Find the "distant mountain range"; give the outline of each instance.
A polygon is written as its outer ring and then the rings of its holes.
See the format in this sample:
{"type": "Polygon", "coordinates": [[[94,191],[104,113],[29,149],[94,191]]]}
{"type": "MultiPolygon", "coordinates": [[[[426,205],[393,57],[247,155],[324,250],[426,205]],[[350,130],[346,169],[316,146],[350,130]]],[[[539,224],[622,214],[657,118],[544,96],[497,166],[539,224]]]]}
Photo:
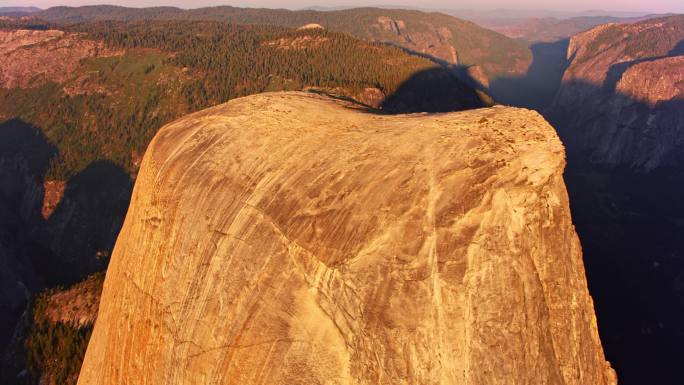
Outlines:
{"type": "Polygon", "coordinates": [[[42,9],[36,7],[32,7],[0,7],[0,16],[19,16],[26,15],[38,12],[42,10],[42,9]]]}
{"type": "MultiPolygon", "coordinates": [[[[374,7],[385,9],[400,9],[413,10],[427,12],[440,12],[464,19],[473,21],[482,19],[503,18],[516,19],[539,18],[551,18],[566,19],[580,17],[589,17],[602,16],[624,18],[644,16],[652,12],[639,12],[596,10],[572,11],[558,11],[539,9],[526,10],[501,8],[485,10],[464,9],[454,8],[435,8],[415,6],[406,6],[385,4],[383,5],[374,5],[374,7]]],[[[358,8],[353,6],[312,6],[300,9],[303,10],[330,11],[358,8]]]]}
{"type": "Polygon", "coordinates": [[[492,10],[445,10],[444,12],[460,18],[471,20],[498,19],[517,19],[540,18],[548,18],[567,19],[579,17],[590,17],[601,16],[627,18],[630,17],[640,17],[648,14],[651,12],[635,12],[615,11],[597,10],[575,11],[530,10],[508,9],[496,9],[492,10]]]}
{"type": "Polygon", "coordinates": [[[615,23],[631,23],[672,15],[652,14],[632,17],[598,16],[579,16],[570,18],[548,17],[518,18],[513,17],[481,19],[476,21],[479,25],[494,30],[512,38],[523,39],[530,42],[551,42],[564,39],[602,24],[615,23]]]}

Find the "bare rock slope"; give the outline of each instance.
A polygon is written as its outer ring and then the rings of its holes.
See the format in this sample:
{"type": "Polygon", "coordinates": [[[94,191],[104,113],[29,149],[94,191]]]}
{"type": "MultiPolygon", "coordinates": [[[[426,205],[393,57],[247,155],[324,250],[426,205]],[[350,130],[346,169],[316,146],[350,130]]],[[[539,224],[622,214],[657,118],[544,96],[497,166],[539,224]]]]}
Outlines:
{"type": "Polygon", "coordinates": [[[534,111],[501,107],[448,114],[376,115],[324,97],[301,93],[274,93],[245,97],[180,119],[159,131],[145,155],[130,208],[107,274],[98,318],[78,384],[614,384],[614,373],[603,357],[591,300],[586,287],[580,245],[572,225],[563,180],[564,150],[553,129],[534,111]]]}
{"type": "Polygon", "coordinates": [[[0,31],[0,82],[0,88],[10,88],[35,86],[48,81],[62,82],[72,76],[80,61],[88,57],[121,55],[121,53],[106,48],[102,42],[85,39],[83,35],[74,33],[67,33],[57,30],[12,30],[8,31],[0,31]]]}

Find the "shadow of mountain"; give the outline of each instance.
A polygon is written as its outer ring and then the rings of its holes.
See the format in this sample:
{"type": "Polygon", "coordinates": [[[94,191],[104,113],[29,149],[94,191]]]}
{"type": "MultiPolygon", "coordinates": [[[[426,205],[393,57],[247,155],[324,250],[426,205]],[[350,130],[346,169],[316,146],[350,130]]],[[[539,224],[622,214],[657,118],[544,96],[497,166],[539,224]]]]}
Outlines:
{"type": "Polygon", "coordinates": [[[324,90],[316,89],[309,89],[305,91],[307,92],[324,96],[333,99],[349,103],[357,107],[373,112],[380,112],[376,108],[361,101],[348,96],[338,94],[324,90]]]}
{"type": "Polygon", "coordinates": [[[678,167],[684,164],[684,151],[676,151],[676,146],[670,145],[670,151],[664,151],[663,144],[677,143],[684,120],[683,99],[674,99],[650,104],[615,91],[602,85],[597,85],[574,81],[565,84],[558,94],[558,100],[543,112],[544,117],[554,126],[565,145],[570,164],[583,167],[593,167],[600,163],[611,167],[621,165],[634,170],[649,170],[656,167],[678,167]],[[629,127],[645,128],[643,130],[629,129],[629,127]]]}
{"type": "Polygon", "coordinates": [[[684,213],[675,203],[684,191],[681,187],[682,172],[636,175],[628,170],[587,170],[568,168],[565,175],[575,227],[582,242],[587,277],[599,321],[600,333],[606,356],[616,370],[621,384],[634,385],[651,383],[675,385],[679,383],[680,369],[684,336],[682,326],[684,319],[684,259],[682,253],[684,249],[682,218],[684,213]],[[675,190],[679,197],[673,200],[671,196],[675,190]]]}
{"type": "Polygon", "coordinates": [[[63,197],[51,216],[45,221],[51,250],[60,257],[60,262],[67,266],[62,279],[66,281],[76,281],[82,279],[84,275],[105,269],[111,252],[127,211],[132,192],[133,182],[128,173],[118,165],[108,161],[96,161],[70,179],[66,186],[63,197]]]}
{"type": "Polygon", "coordinates": [[[0,124],[0,352],[9,340],[15,323],[23,311],[31,291],[40,289],[45,283],[33,264],[31,255],[45,251],[34,240],[36,223],[40,223],[40,207],[36,205],[42,200],[43,192],[42,177],[56,151],[38,128],[18,119],[13,119],[0,124]]]}
{"type": "Polygon", "coordinates": [[[410,48],[406,47],[394,42],[388,41],[380,41],[380,43],[399,49],[410,55],[415,56],[421,57],[429,60],[440,66],[445,67],[449,67],[453,65],[452,63],[448,61],[426,53],[410,49],[410,48]]]}
{"type": "Polygon", "coordinates": [[[19,119],[11,119],[0,124],[0,156],[4,160],[15,157],[20,156],[26,164],[30,176],[38,180],[42,179],[42,174],[47,170],[50,161],[57,153],[56,147],[49,143],[40,129],[19,119]]]}
{"type": "Polygon", "coordinates": [[[667,56],[677,56],[684,55],[684,39],[680,40],[677,45],[669,52],[667,56]]]}
{"type": "Polygon", "coordinates": [[[18,119],[14,119],[0,123],[0,353],[5,350],[17,323],[31,296],[49,287],[74,284],[90,273],[104,270],[125,215],[132,190],[132,182],[125,170],[107,161],[95,162],[66,182],[63,197],[48,219],[44,219],[42,210],[45,193],[44,176],[57,151],[39,128],[18,119]]]}
{"type": "Polygon", "coordinates": [[[458,69],[447,67],[435,67],[414,74],[399,86],[396,91],[386,97],[381,106],[384,111],[390,113],[446,112],[457,111],[484,107],[488,104],[485,98],[458,76],[458,69]]]}
{"type": "Polygon", "coordinates": [[[498,77],[491,80],[487,92],[498,102],[519,107],[533,108],[541,112],[553,99],[560,86],[563,75],[569,63],[567,56],[568,38],[560,41],[549,43],[537,43],[530,46],[533,56],[533,60],[525,75],[516,77],[498,77]]]}

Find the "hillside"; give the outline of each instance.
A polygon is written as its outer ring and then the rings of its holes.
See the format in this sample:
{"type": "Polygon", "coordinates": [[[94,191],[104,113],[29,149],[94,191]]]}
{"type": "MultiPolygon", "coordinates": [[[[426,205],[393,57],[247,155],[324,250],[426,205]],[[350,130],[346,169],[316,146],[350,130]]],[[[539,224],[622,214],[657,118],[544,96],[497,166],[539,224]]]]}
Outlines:
{"type": "Polygon", "coordinates": [[[24,16],[32,14],[41,11],[41,8],[26,6],[28,7],[0,7],[0,16],[6,16],[13,17],[24,16]]]}
{"type": "Polygon", "coordinates": [[[53,7],[36,15],[43,19],[56,22],[79,22],[89,20],[123,20],[158,19],[211,20],[242,24],[276,25],[295,28],[309,24],[318,24],[333,31],[348,33],[362,39],[392,43],[406,49],[427,55],[452,64],[481,66],[489,78],[514,75],[524,73],[531,62],[531,54],[524,44],[466,21],[439,13],[429,13],[407,10],[394,10],[374,8],[359,8],[331,11],[292,11],[281,9],[262,9],[230,7],[226,6],[185,10],[169,7],[141,8],[129,8],[109,6],[88,6],[75,8],[65,7],[53,7]]]}
{"type": "MultiPolygon", "coordinates": [[[[148,142],[161,125],[181,115],[237,97],[260,92],[288,89],[297,90],[311,87],[349,97],[379,107],[385,97],[392,94],[413,75],[436,67],[430,61],[409,55],[396,48],[360,41],[345,35],[318,29],[296,31],[280,27],[258,26],[240,26],[218,23],[172,21],[134,22],[89,23],[48,31],[9,30],[1,33],[0,62],[6,70],[0,77],[0,119],[18,118],[41,129],[59,149],[58,158],[54,159],[45,178],[63,180],[82,170],[93,161],[107,159],[133,173],[148,142]]],[[[471,100],[471,106],[478,106],[478,97],[453,76],[445,76],[441,80],[462,91],[463,100],[471,100]]]]}
{"type": "Polygon", "coordinates": [[[106,276],[98,318],[78,382],[83,385],[136,384],[236,384],[285,383],[442,384],[543,383],[555,385],[615,384],[614,374],[604,359],[585,279],[580,245],[573,229],[563,180],[564,150],[553,129],[535,112],[504,107],[435,115],[378,115],[338,100],[302,93],[270,93],[241,98],[182,118],[161,129],[145,154],[129,211],[106,276]]]}

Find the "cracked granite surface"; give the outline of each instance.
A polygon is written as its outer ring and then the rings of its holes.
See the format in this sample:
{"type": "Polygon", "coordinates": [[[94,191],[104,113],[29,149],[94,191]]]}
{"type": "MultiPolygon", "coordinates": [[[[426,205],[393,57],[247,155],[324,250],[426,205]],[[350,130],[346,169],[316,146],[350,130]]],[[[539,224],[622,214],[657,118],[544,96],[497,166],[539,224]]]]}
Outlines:
{"type": "Polygon", "coordinates": [[[572,225],[562,175],[565,162],[563,147],[550,126],[534,111],[502,107],[447,114],[378,115],[320,96],[301,93],[273,93],[246,97],[188,116],[166,126],[156,136],[145,155],[128,214],[108,270],[99,315],[79,379],[81,385],[168,384],[615,384],[614,374],[603,355],[590,296],[587,291],[580,245],[572,225]]]}

